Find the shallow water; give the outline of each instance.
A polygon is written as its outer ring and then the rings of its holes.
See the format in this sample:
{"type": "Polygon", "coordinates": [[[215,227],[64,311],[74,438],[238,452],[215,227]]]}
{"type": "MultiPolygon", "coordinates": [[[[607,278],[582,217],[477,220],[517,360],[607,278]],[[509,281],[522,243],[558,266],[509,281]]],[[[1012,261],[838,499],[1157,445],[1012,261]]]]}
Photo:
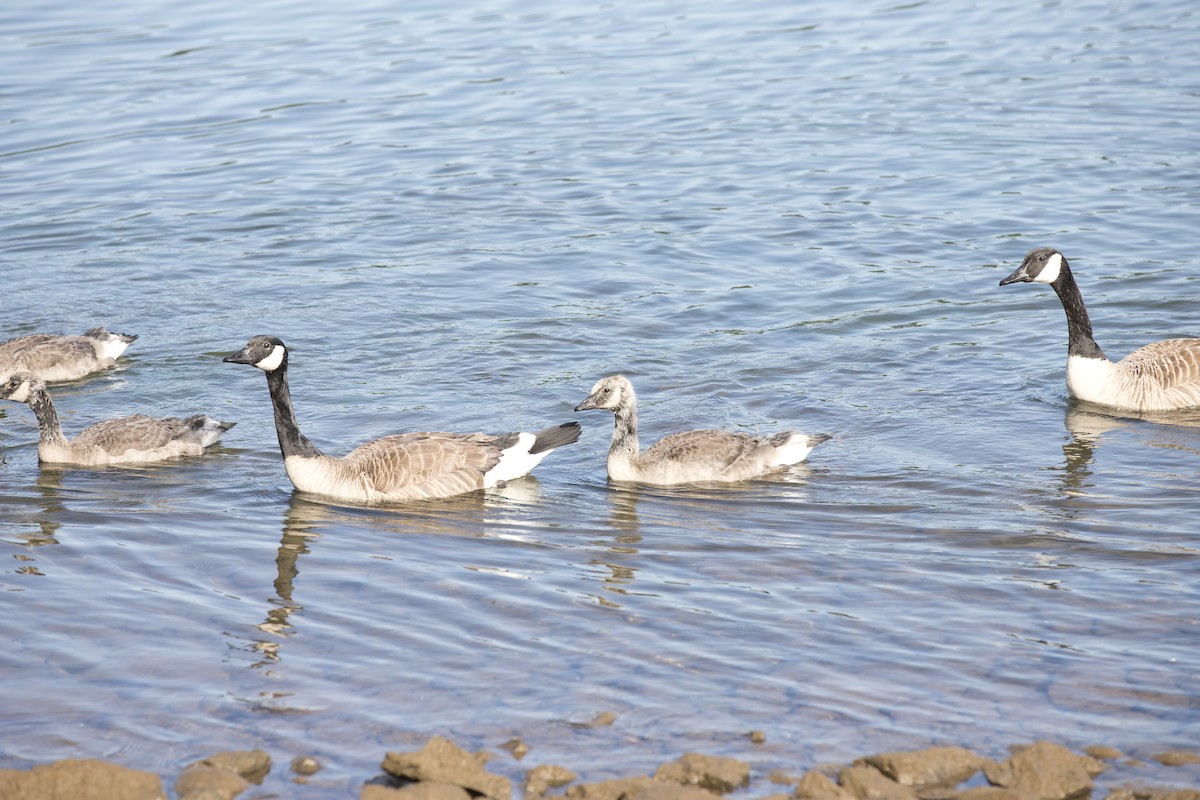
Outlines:
{"type": "MultiPolygon", "coordinates": [[[[10,403],[0,413],[3,585],[0,767],[95,755],[164,774],[219,748],[264,746],[279,763],[312,752],[327,765],[307,790],[289,787],[280,765],[265,791],[353,796],[387,750],[413,747],[435,732],[489,750],[518,735],[533,749],[524,762],[498,757],[489,768],[515,777],[534,763],[564,763],[587,780],[634,774],[691,749],[794,770],[871,752],[953,742],[999,757],[1010,744],[1045,737],[1075,747],[1101,742],[1138,755],[1200,743],[1200,564],[1199,419],[1126,420],[1067,401],[1063,312],[1047,286],[996,286],[1035,244],[1061,247],[1075,267],[1101,343],[1115,358],[1152,339],[1200,333],[1196,278],[1198,23],[1190,4],[1048,4],[995,11],[955,4],[583,3],[236,4],[213,0],[166,11],[148,4],[8,3],[0,12],[4,275],[0,336],[105,326],[141,335],[117,370],[54,390],[67,431],[125,412],[208,412],[239,425],[205,458],[139,469],[38,469],[32,414],[10,403]],[[220,360],[255,333],[276,333],[292,346],[292,389],[306,434],[330,453],[399,430],[506,431],[580,419],[585,435],[526,478],[494,493],[398,509],[339,507],[294,494],[281,467],[261,374],[220,360]],[[835,433],[790,475],[731,487],[650,490],[607,485],[603,462],[612,420],[571,411],[599,376],[624,371],[640,389],[643,443],[685,426],[835,433]]],[[[1177,768],[1154,778],[1200,784],[1200,773],[1177,768]]]]}

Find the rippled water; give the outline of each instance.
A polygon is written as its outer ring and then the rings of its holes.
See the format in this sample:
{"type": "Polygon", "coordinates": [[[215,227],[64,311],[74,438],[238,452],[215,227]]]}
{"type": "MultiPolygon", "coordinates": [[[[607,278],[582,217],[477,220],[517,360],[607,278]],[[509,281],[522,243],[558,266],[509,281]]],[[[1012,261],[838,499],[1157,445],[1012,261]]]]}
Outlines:
{"type": "MultiPolygon", "coordinates": [[[[1075,266],[1102,345],[1116,357],[1154,338],[1197,333],[1198,20],[1190,3],[1033,5],[732,3],[285,3],[95,4],[17,1],[0,8],[2,337],[103,325],[141,335],[116,371],[54,390],[67,430],[122,413],[206,411],[239,424],[207,457],[164,466],[91,470],[38,468],[32,414],[6,402],[0,422],[4,613],[0,617],[0,765],[94,756],[165,774],[218,748],[263,746],[281,763],[311,751],[328,765],[308,789],[289,786],[279,766],[267,790],[352,797],[383,756],[437,733],[489,750],[518,735],[533,748],[524,763],[498,757],[490,768],[515,777],[533,763],[565,763],[587,780],[633,774],[692,749],[794,770],[882,750],[954,742],[1000,757],[1008,745],[1044,736],[1074,747],[1101,742],[1138,755],[1200,742],[1199,428],[1115,417],[1067,402],[1063,311],[1046,286],[997,287],[1032,245],[1059,246],[1075,266]],[[292,346],[292,389],[306,433],[330,453],[399,430],[502,431],[580,419],[585,436],[503,491],[400,509],[341,508],[293,494],[280,462],[261,374],[220,361],[255,333],[276,333],[292,346]],[[644,442],[681,427],[799,428],[836,434],[791,475],[718,490],[609,487],[603,469],[611,419],[571,411],[600,375],[626,372],[640,388],[644,442]]],[[[1200,782],[1200,773],[1175,770],[1163,779],[1200,782]]]]}

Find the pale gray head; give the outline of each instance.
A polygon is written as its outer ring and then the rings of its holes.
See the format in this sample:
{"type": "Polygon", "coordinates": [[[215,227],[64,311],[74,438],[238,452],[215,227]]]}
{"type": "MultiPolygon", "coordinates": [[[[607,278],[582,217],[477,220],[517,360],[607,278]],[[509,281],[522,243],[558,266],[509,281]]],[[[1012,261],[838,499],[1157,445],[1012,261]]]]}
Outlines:
{"type": "Polygon", "coordinates": [[[1055,248],[1041,247],[1032,250],[1027,254],[1023,262],[1012,274],[1000,281],[999,285],[1003,286],[1019,282],[1039,282],[1049,284],[1054,284],[1064,272],[1069,271],[1069,266],[1065,258],[1055,248]]]}
{"type": "Polygon", "coordinates": [[[16,373],[8,378],[0,387],[0,398],[23,403],[29,402],[34,393],[36,388],[44,389],[45,385],[42,381],[27,373],[16,373]]]}
{"type": "Polygon", "coordinates": [[[575,411],[599,409],[614,411],[623,406],[631,406],[635,399],[634,389],[630,381],[622,375],[614,375],[600,380],[594,384],[588,397],[576,407],[575,411]]]}
{"type": "Polygon", "coordinates": [[[224,357],[223,361],[227,363],[234,363],[251,365],[269,373],[287,365],[287,349],[283,342],[277,337],[265,335],[259,335],[251,338],[240,352],[224,357]]]}

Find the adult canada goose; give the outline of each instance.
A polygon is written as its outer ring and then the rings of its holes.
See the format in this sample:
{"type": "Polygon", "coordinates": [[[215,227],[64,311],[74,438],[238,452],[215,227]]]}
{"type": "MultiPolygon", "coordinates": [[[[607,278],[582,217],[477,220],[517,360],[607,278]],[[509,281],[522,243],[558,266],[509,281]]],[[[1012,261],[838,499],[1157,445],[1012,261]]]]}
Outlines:
{"type": "Polygon", "coordinates": [[[608,476],[614,480],[663,485],[703,482],[733,482],[782,471],[789,466],[802,462],[816,445],[831,438],[828,434],[807,434],[786,431],[767,437],[722,430],[694,430],[669,434],[644,452],[638,452],[636,396],[631,382],[621,374],[600,379],[592,388],[590,395],[576,407],[576,411],[599,409],[612,411],[615,417],[614,430],[607,462],[608,476]]]}
{"type": "Polygon", "coordinates": [[[94,372],[112,367],[115,361],[138,336],[109,332],[103,327],[89,329],[80,335],[34,334],[15,338],[0,342],[0,381],[18,372],[24,372],[49,383],[75,380],[94,372]]]}
{"type": "Polygon", "coordinates": [[[0,387],[0,398],[27,404],[36,416],[39,428],[38,456],[41,462],[91,466],[153,462],[184,456],[201,455],[206,447],[218,441],[221,435],[234,426],[234,422],[221,422],[201,414],[185,418],[156,418],[138,414],[109,420],[92,425],[70,440],[64,435],[53,403],[42,380],[27,373],[19,373],[8,378],[0,387]]]}
{"type": "Polygon", "coordinates": [[[1200,405],[1200,338],[1169,339],[1152,343],[1132,352],[1119,362],[1110,361],[1093,338],[1091,325],[1081,294],[1065,257],[1053,248],[1043,247],[1031,250],[1017,269],[1000,282],[1000,286],[1021,282],[1036,282],[1049,284],[1059,296],[1067,317],[1068,333],[1067,388],[1073,397],[1092,403],[1128,410],[1151,412],[1171,411],[1200,405]]]}
{"type": "Polygon", "coordinates": [[[573,422],[545,429],[537,433],[517,432],[499,435],[428,432],[391,435],[363,444],[341,458],[324,455],[301,433],[294,412],[287,380],[288,350],[279,337],[255,336],[237,353],[224,357],[224,362],[253,365],[265,372],[273,405],[277,436],[288,476],[298,490],[349,502],[378,503],[443,498],[492,486],[527,475],[550,451],[579,439],[580,427],[573,422]]]}

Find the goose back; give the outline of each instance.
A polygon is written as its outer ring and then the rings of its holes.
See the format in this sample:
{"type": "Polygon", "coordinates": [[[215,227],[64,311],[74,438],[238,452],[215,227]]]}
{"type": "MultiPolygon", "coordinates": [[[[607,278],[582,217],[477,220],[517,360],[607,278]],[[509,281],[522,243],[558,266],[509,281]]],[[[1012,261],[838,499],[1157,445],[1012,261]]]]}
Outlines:
{"type": "Polygon", "coordinates": [[[112,367],[117,359],[138,336],[108,332],[103,326],[89,330],[80,335],[32,334],[0,342],[0,381],[16,373],[28,373],[46,382],[59,382],[75,380],[97,371],[112,367]]]}

